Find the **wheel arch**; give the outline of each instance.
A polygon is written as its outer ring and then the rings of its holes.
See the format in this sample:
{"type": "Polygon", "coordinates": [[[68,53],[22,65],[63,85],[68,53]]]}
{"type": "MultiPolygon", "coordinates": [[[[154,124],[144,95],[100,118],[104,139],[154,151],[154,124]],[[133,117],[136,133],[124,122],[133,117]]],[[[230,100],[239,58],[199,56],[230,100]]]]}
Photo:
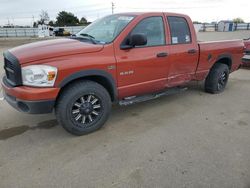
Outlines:
{"type": "Polygon", "coordinates": [[[59,93],[58,96],[58,98],[63,91],[63,90],[72,83],[76,81],[83,80],[88,80],[96,82],[103,86],[108,92],[110,95],[112,102],[116,102],[117,100],[117,90],[115,80],[111,74],[105,71],[101,70],[83,70],[85,71],[80,71],[72,74],[61,81],[58,86],[61,88],[59,93]]]}
{"type": "Polygon", "coordinates": [[[233,64],[232,60],[232,56],[229,54],[221,54],[223,55],[219,55],[215,62],[213,66],[215,66],[217,64],[221,63],[222,64],[226,64],[229,68],[230,71],[232,67],[232,62],[233,64]]]}

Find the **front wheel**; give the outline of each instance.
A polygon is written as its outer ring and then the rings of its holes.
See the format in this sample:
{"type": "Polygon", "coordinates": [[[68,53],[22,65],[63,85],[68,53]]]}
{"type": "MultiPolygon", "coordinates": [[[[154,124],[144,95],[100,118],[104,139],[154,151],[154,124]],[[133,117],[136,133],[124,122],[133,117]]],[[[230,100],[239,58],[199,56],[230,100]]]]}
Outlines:
{"type": "Polygon", "coordinates": [[[220,64],[215,64],[210,71],[205,81],[205,90],[206,92],[214,94],[223,92],[227,84],[229,76],[229,68],[227,65],[218,63],[220,64]]]}
{"type": "Polygon", "coordinates": [[[111,101],[110,96],[106,89],[98,83],[91,81],[81,81],[74,83],[65,89],[59,98],[56,107],[56,115],[59,122],[65,130],[75,135],[82,135],[90,133],[95,131],[102,127],[108,118],[111,110],[111,101]]]}

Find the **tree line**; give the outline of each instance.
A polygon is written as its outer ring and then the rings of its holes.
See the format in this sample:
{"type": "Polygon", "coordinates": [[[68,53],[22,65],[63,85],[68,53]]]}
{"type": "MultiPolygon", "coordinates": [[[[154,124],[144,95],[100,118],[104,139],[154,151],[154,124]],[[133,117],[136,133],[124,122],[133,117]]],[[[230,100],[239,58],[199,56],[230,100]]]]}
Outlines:
{"type": "MultiPolygon", "coordinates": [[[[241,18],[237,17],[239,18],[234,18],[232,21],[235,23],[245,23],[245,21],[241,18]]],[[[193,20],[193,24],[201,24],[204,22],[194,21],[193,20]]]]}
{"type": "Polygon", "coordinates": [[[47,24],[51,26],[63,27],[66,26],[82,26],[90,24],[85,17],[80,18],[80,19],[72,13],[70,12],[64,11],[60,11],[57,16],[55,21],[50,19],[49,15],[47,11],[42,10],[39,16],[40,18],[39,20],[33,23],[33,27],[38,27],[39,24],[47,24]]]}

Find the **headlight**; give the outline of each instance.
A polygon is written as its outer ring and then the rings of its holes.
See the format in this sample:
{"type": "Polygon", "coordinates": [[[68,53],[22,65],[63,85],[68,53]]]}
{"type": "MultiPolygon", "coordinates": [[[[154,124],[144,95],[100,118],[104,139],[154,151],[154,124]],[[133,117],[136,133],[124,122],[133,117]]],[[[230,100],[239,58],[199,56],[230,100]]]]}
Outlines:
{"type": "Polygon", "coordinates": [[[44,87],[49,87],[54,86],[57,74],[57,68],[55,67],[44,65],[30,65],[32,66],[27,66],[22,68],[22,75],[23,85],[29,86],[44,87]]]}

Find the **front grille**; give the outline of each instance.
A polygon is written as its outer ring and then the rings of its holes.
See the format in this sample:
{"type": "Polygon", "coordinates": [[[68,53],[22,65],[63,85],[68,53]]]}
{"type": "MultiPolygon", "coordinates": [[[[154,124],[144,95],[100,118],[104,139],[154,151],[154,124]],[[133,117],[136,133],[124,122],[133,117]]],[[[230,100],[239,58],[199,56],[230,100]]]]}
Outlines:
{"type": "Polygon", "coordinates": [[[14,83],[15,81],[15,75],[14,66],[10,61],[5,58],[4,61],[4,66],[7,78],[9,80],[14,83]]]}
{"type": "Polygon", "coordinates": [[[4,53],[4,67],[6,75],[7,81],[11,86],[18,86],[22,84],[21,69],[20,65],[16,57],[11,54],[11,53],[7,51],[7,52],[4,53]]]}

